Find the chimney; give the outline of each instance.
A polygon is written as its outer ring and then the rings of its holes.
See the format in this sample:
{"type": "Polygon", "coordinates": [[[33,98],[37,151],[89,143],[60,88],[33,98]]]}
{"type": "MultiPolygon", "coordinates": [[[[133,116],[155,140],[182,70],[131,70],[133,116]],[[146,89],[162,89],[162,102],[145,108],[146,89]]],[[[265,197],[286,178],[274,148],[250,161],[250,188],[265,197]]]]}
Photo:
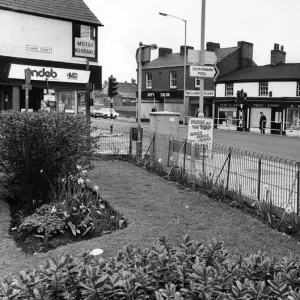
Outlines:
{"type": "Polygon", "coordinates": [[[210,51],[215,52],[215,50],[220,49],[220,44],[218,43],[211,42],[207,42],[206,45],[206,51],[210,51]]]}
{"type": "MultiPolygon", "coordinates": [[[[184,46],[180,46],[180,55],[182,55],[183,57],[184,53],[184,46]]],[[[186,46],[186,54],[187,56],[188,52],[189,49],[194,50],[194,47],[190,46],[186,46]]]]}
{"type": "Polygon", "coordinates": [[[275,49],[271,50],[271,65],[284,64],[285,62],[286,57],[286,53],[283,46],[280,47],[280,50],[279,48],[279,44],[274,43],[274,48],[275,49]]]}
{"type": "Polygon", "coordinates": [[[245,41],[238,41],[239,53],[239,62],[240,68],[242,68],[248,65],[252,65],[253,55],[253,44],[245,41]]]}
{"type": "Polygon", "coordinates": [[[172,54],[172,49],[168,48],[159,48],[159,53],[158,57],[165,57],[171,54],[172,54]]]}

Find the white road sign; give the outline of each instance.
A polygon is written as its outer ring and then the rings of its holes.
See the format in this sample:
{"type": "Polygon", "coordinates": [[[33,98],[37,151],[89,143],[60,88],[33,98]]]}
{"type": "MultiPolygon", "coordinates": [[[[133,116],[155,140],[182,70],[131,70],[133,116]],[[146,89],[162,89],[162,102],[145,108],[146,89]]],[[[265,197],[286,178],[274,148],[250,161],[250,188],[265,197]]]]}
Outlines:
{"type": "Polygon", "coordinates": [[[213,78],[217,76],[219,72],[216,66],[208,66],[204,65],[204,66],[195,65],[191,65],[190,68],[190,76],[193,77],[209,78],[213,78]]]}

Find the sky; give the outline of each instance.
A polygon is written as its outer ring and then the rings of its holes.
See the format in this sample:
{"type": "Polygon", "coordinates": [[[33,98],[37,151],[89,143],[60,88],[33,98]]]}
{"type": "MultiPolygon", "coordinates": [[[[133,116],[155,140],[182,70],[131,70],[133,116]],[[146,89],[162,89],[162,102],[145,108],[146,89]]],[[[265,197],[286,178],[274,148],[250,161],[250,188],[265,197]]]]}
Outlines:
{"type": "MultiPolygon", "coordinates": [[[[188,21],[186,38],[188,46],[193,46],[195,50],[200,50],[201,44],[201,16],[202,0],[196,0],[103,0],[84,0],[89,7],[104,26],[98,29],[99,44],[98,49],[99,64],[102,68],[103,83],[111,74],[120,82],[130,81],[137,78],[136,70],[137,66],[135,55],[140,41],[144,44],[155,44],[159,47],[173,48],[173,53],[179,53],[181,45],[184,45],[184,22],[178,19],[159,15],[159,11],[188,21]]],[[[287,63],[300,63],[300,40],[299,33],[300,21],[299,17],[300,5],[300,0],[206,0],[205,19],[205,42],[215,42],[220,43],[221,48],[237,46],[237,41],[246,41],[254,44],[253,59],[257,65],[263,65],[270,64],[270,52],[274,47],[274,42],[284,46],[287,63]]],[[[151,60],[157,58],[159,50],[153,50],[151,54],[151,60]]]]}

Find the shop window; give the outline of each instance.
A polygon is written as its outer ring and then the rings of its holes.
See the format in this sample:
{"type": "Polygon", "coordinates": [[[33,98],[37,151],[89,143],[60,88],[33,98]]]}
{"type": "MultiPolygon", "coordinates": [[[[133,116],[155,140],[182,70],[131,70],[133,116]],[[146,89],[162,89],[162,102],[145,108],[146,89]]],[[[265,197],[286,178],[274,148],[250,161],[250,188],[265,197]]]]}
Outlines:
{"type": "Polygon", "coordinates": [[[259,85],[259,96],[268,96],[268,82],[260,82],[259,85]]]}
{"type": "Polygon", "coordinates": [[[59,110],[62,111],[71,110],[75,112],[75,91],[58,91],[59,110]]]}
{"type": "Polygon", "coordinates": [[[147,89],[151,89],[152,87],[152,73],[146,73],[146,87],[147,89]]]}
{"type": "Polygon", "coordinates": [[[287,125],[287,129],[294,130],[299,130],[300,128],[300,109],[298,108],[289,108],[287,111],[287,121],[286,119],[287,125]]]}
{"type": "Polygon", "coordinates": [[[200,78],[196,77],[195,80],[195,87],[200,87],[200,78]]]}
{"type": "Polygon", "coordinates": [[[170,72],[170,88],[177,88],[177,73],[175,71],[171,71],[173,72],[170,72]]]}
{"type": "Polygon", "coordinates": [[[225,88],[225,96],[233,96],[233,83],[226,83],[225,88]]]}
{"type": "Polygon", "coordinates": [[[297,82],[297,94],[295,95],[300,96],[300,82],[297,82]]]}
{"type": "Polygon", "coordinates": [[[88,58],[92,60],[97,60],[97,27],[95,26],[84,25],[77,23],[73,23],[73,56],[76,57],[81,57],[88,58]]]}

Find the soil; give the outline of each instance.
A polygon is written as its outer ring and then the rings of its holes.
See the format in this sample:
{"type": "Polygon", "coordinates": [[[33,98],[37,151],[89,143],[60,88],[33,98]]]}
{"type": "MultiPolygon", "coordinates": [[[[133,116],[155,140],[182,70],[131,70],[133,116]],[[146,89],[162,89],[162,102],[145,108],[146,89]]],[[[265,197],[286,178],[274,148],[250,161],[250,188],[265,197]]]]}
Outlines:
{"type": "Polygon", "coordinates": [[[15,228],[20,224],[21,220],[20,216],[25,217],[31,215],[25,210],[15,205],[10,205],[11,217],[12,217],[11,222],[10,233],[14,240],[18,248],[20,248],[24,253],[29,254],[33,254],[39,252],[47,252],[54,249],[64,245],[90,239],[112,233],[117,230],[126,228],[127,224],[126,219],[122,224],[122,228],[116,228],[116,221],[107,221],[110,220],[114,220],[123,219],[118,212],[112,209],[106,201],[102,200],[100,201],[105,205],[105,209],[102,212],[103,222],[101,222],[101,231],[99,235],[74,236],[70,231],[65,230],[64,234],[56,236],[50,238],[47,245],[45,245],[43,239],[32,235],[25,236],[19,233],[15,228]]]}

